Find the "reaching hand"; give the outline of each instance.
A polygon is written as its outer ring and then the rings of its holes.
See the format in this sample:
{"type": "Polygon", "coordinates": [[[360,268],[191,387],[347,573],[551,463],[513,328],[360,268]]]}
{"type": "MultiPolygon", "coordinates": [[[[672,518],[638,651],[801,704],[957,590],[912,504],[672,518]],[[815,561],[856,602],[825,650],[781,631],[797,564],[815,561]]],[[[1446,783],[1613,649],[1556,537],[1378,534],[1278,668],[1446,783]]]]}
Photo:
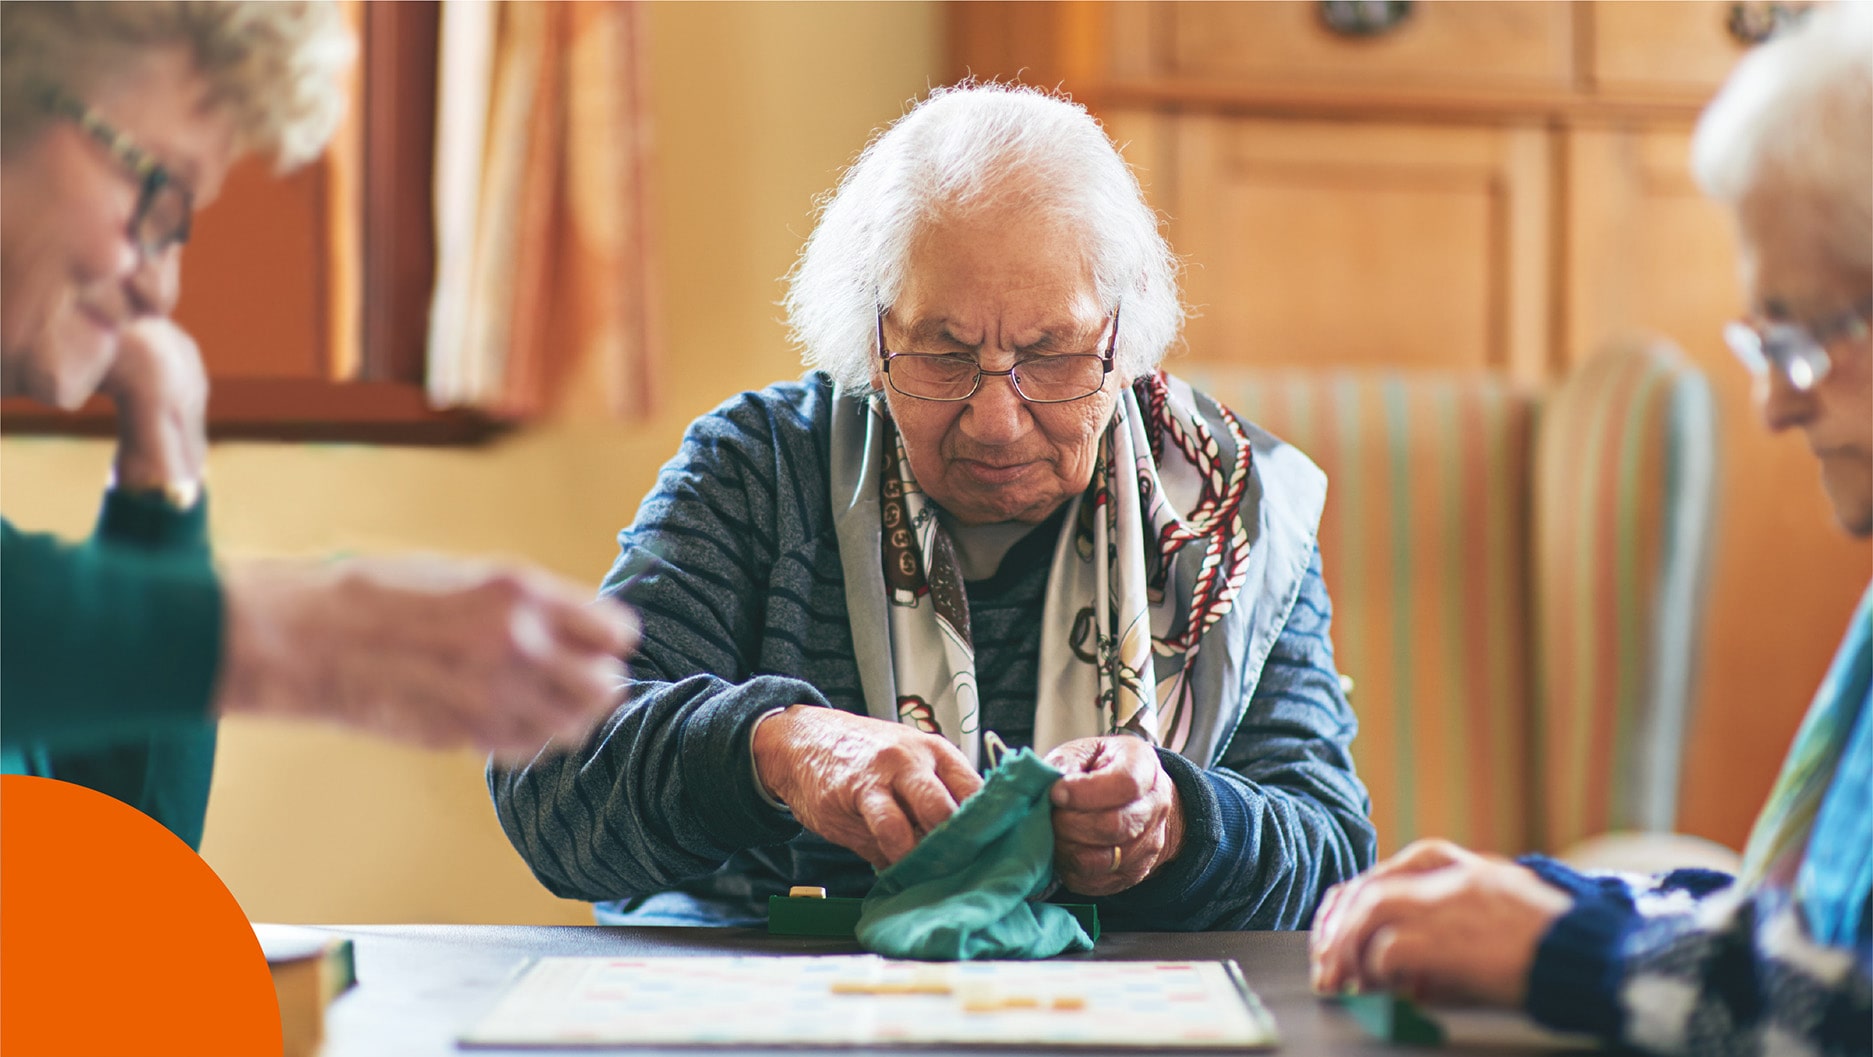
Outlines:
{"type": "Polygon", "coordinates": [[[1066,772],[1052,790],[1056,869],[1063,883],[1074,892],[1095,896],[1112,894],[1135,886],[1181,852],[1184,828],[1182,805],[1173,780],[1162,768],[1153,745],[1130,734],[1078,739],[1059,746],[1047,755],[1047,762],[1066,772]]]}
{"type": "Polygon", "coordinates": [[[794,705],[758,726],[753,743],[758,777],[808,830],[853,851],[879,870],[905,856],[925,834],[951,815],[959,804],[983,784],[960,750],[941,736],[923,733],[904,725],[823,707],[794,705]]]}
{"type": "Polygon", "coordinates": [[[1476,854],[1444,840],[1415,842],[1361,876],[1328,890],[1317,912],[1309,945],[1315,990],[1335,994],[1351,986],[1364,990],[1390,989],[1424,1001],[1520,1007],[1538,946],[1550,925],[1571,907],[1571,897],[1539,879],[1533,872],[1508,860],[1476,854]]]}
{"type": "Polygon", "coordinates": [[[175,484],[199,482],[206,457],[205,416],[209,382],[195,341],[171,320],[160,316],[147,316],[125,325],[120,334],[116,359],[98,388],[116,404],[118,440],[114,473],[120,488],[153,489],[175,484]]]}
{"type": "Polygon", "coordinates": [[[224,666],[217,699],[219,710],[323,719],[430,748],[468,746],[506,756],[532,754],[552,738],[579,739],[623,701],[623,658],[637,642],[634,618],[612,601],[589,602],[583,590],[547,574],[417,557],[348,560],[324,565],[272,562],[234,566],[224,576],[226,604],[224,666]]]}

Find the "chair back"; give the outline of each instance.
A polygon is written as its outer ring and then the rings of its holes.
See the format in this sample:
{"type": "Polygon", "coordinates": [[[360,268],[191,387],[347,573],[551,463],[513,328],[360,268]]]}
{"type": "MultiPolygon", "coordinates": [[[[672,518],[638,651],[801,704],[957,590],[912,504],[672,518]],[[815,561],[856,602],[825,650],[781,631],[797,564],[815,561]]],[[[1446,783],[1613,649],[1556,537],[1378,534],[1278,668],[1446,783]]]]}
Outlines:
{"type": "Polygon", "coordinates": [[[1530,847],[1531,624],[1528,567],[1533,400],[1499,376],[1361,371],[1302,372],[1180,365],[1177,373],[1239,413],[1304,451],[1329,475],[1329,489],[1321,532],[1322,563],[1334,606],[1332,633],[1338,667],[1352,682],[1351,700],[1360,722],[1354,758],[1371,795],[1382,855],[1421,836],[1443,836],[1481,849],[1512,853],[1530,847]]]}
{"type": "Polygon", "coordinates": [[[1533,543],[1537,708],[1535,743],[1540,843],[1555,851],[1609,830],[1673,830],[1711,560],[1717,442],[1713,394],[1706,377],[1666,341],[1635,338],[1616,342],[1572,372],[1543,404],[1536,436],[1533,543]]]}

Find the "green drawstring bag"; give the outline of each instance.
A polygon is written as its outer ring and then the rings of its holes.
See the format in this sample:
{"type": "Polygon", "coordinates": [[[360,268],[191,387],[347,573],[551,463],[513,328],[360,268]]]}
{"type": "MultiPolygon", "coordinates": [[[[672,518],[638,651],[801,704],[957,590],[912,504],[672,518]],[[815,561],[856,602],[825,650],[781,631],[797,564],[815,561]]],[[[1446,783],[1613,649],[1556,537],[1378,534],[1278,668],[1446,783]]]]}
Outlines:
{"type": "MultiPolygon", "coordinates": [[[[1001,757],[980,790],[962,803],[954,814],[924,837],[906,856],[885,870],[863,902],[855,936],[867,950],[890,957],[930,960],[1033,959],[1092,949],[1093,942],[1072,914],[1063,907],[1036,901],[1052,884],[1054,840],[1049,790],[1062,773],[1026,748],[1011,752],[1002,747],[1001,757]]],[[[1001,743],[993,738],[991,751],[1001,743]]]]}

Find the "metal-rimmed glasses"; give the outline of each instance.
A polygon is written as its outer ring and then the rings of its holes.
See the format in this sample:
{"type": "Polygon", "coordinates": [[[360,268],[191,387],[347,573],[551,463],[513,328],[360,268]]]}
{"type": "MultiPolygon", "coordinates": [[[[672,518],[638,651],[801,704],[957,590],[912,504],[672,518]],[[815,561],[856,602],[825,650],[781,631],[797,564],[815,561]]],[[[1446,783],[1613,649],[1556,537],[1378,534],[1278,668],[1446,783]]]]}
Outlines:
{"type": "Polygon", "coordinates": [[[96,141],[138,182],[139,198],[128,232],[145,260],[154,259],[174,245],[188,242],[193,212],[193,195],[169,170],[127,135],[103,119],[95,110],[56,86],[41,83],[35,86],[40,107],[52,115],[71,120],[96,141]]]}
{"type": "Polygon", "coordinates": [[[953,402],[967,400],[977,392],[984,376],[1007,376],[1017,394],[1026,402],[1040,404],[1069,402],[1086,398],[1101,390],[1114,365],[1120,310],[1115,306],[1104,354],[1080,353],[1035,356],[1000,371],[984,371],[975,358],[949,354],[894,353],[885,350],[882,308],[877,316],[877,341],[886,379],[893,389],[906,396],[930,401],[953,402]]]}
{"type": "Polygon", "coordinates": [[[1868,297],[1847,311],[1829,319],[1806,324],[1779,320],[1738,320],[1726,325],[1723,332],[1726,344],[1755,379],[1765,379],[1773,366],[1798,392],[1807,392],[1828,375],[1833,361],[1825,348],[1842,337],[1856,339],[1867,335],[1873,316],[1873,297],[1868,297]]]}

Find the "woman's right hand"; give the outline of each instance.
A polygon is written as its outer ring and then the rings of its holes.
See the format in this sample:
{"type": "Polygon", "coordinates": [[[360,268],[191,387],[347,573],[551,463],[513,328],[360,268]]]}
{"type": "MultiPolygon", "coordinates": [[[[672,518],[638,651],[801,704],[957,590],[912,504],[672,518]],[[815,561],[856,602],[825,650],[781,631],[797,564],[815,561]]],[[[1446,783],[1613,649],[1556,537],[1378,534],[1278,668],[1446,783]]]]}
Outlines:
{"type": "Polygon", "coordinates": [[[610,600],[591,601],[585,590],[543,573],[416,556],[354,559],[321,564],[283,561],[240,564],[225,569],[224,661],[216,702],[219,711],[325,720],[426,748],[470,747],[508,757],[531,755],[552,738],[579,739],[623,702],[624,658],[638,641],[635,620],[627,609],[610,600]]]}
{"type": "Polygon", "coordinates": [[[984,784],[958,748],[941,736],[921,732],[907,726],[826,707],[795,705],[757,725],[753,747],[758,778],[808,830],[851,850],[880,870],[901,858],[928,832],[955,812],[956,806],[984,784]]]}
{"type": "Polygon", "coordinates": [[[1523,866],[1497,856],[1474,853],[1445,840],[1419,840],[1358,877],[1327,890],[1316,913],[1309,940],[1313,987],[1322,994],[1337,994],[1350,986],[1358,990],[1392,989],[1420,1001],[1519,1008],[1525,1003],[1529,977],[1540,943],[1554,922],[1572,906],[1572,898],[1523,866]]]}

